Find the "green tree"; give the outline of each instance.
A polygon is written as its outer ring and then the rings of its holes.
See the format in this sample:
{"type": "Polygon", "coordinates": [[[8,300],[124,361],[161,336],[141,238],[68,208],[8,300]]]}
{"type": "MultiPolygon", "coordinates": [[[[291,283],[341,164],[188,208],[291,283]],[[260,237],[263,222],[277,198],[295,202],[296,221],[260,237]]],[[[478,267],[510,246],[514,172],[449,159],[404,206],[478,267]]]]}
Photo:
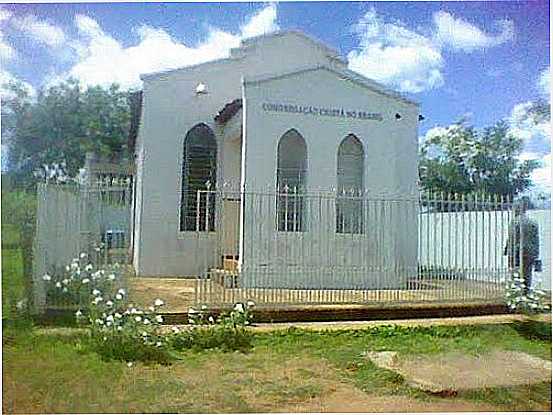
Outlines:
{"type": "Polygon", "coordinates": [[[419,175],[421,185],[424,189],[442,192],[449,194],[456,193],[465,195],[479,193],[503,195],[511,198],[527,190],[532,184],[530,176],[533,170],[539,166],[539,162],[535,160],[520,161],[518,157],[523,149],[523,141],[509,132],[508,125],[503,121],[479,131],[461,121],[444,130],[443,134],[437,134],[426,140],[420,148],[419,175]]]}
{"type": "Polygon", "coordinates": [[[10,84],[6,86],[10,92],[2,104],[2,135],[8,148],[7,157],[8,170],[19,180],[32,183],[45,174],[45,166],[60,165],[65,174],[73,178],[83,165],[86,151],[93,151],[102,156],[127,156],[127,141],[130,119],[129,92],[120,90],[116,84],[106,88],[98,86],[82,88],[76,80],[71,80],[38,92],[35,98],[19,84],[10,84]]]}

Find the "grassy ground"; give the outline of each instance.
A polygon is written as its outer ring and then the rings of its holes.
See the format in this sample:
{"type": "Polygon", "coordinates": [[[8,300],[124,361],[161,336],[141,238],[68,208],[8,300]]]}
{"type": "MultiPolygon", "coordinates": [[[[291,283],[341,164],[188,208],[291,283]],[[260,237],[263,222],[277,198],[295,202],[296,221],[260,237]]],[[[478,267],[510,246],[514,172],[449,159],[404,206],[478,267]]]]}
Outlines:
{"type": "Polygon", "coordinates": [[[20,242],[19,234],[15,225],[6,224],[2,224],[2,264],[1,268],[2,272],[2,314],[3,318],[7,318],[11,315],[15,303],[24,296],[23,261],[22,251],[19,246],[20,242]]]}
{"type": "Polygon", "coordinates": [[[293,329],[280,332],[256,334],[254,350],[248,354],[213,351],[197,353],[183,353],[178,361],[169,366],[146,366],[138,363],[129,368],[124,362],[105,362],[83,348],[82,340],[74,331],[47,333],[11,331],[4,333],[3,374],[3,411],[7,413],[22,412],[248,412],[342,411],[351,410],[415,411],[498,410],[507,411],[551,409],[551,383],[524,387],[491,389],[464,393],[454,398],[441,398],[427,395],[407,387],[401,377],[385,370],[379,369],[361,355],[365,350],[394,350],[403,355],[430,354],[451,351],[480,354],[499,348],[526,352],[547,359],[551,357],[551,340],[528,339],[510,325],[481,326],[428,328],[378,328],[333,332],[316,332],[293,329]]]}

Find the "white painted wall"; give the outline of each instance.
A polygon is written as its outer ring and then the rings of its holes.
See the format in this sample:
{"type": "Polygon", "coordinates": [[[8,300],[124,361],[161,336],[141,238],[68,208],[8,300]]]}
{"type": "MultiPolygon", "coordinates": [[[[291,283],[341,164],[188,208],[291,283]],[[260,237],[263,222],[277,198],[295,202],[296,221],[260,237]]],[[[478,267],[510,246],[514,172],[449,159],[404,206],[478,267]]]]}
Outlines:
{"type": "MultiPolygon", "coordinates": [[[[315,65],[327,65],[334,68],[344,68],[344,63],[336,59],[336,53],[295,33],[249,39],[242,47],[233,51],[230,58],[183,69],[144,77],[143,113],[137,145],[137,214],[135,228],[136,248],[133,262],[138,276],[177,276],[198,275],[217,262],[216,244],[218,236],[214,233],[179,232],[179,214],[183,140],[188,130],[198,123],[204,123],[212,127],[218,141],[218,183],[225,181],[223,149],[223,132],[214,125],[213,117],[229,102],[242,96],[241,80],[268,74],[280,73],[315,65]],[[196,96],[195,89],[199,82],[206,84],[209,94],[196,96]],[[214,254],[200,259],[197,253],[209,251],[214,254]]],[[[350,84],[322,71],[309,74],[302,80],[303,84],[285,82],[266,85],[270,89],[261,96],[263,88],[250,91],[248,109],[253,111],[251,118],[246,114],[249,144],[248,165],[250,185],[267,184],[275,176],[276,140],[288,128],[295,126],[309,138],[310,185],[328,186],[328,178],[335,177],[335,162],[337,142],[350,131],[364,137],[368,158],[366,182],[371,190],[401,193],[413,189],[416,175],[416,107],[378,94],[372,94],[365,88],[350,84]],[[270,118],[260,116],[256,102],[261,98],[282,99],[320,100],[334,105],[339,103],[363,107],[369,105],[388,115],[398,110],[406,115],[400,124],[388,121],[369,128],[370,122],[351,126],[332,120],[305,120],[282,118],[268,130],[264,122],[270,118]],[[403,164],[405,153],[413,153],[407,164],[403,164]],[[332,129],[325,133],[332,123],[332,129]]]]}
{"type": "MultiPolygon", "coordinates": [[[[365,186],[371,196],[379,196],[387,198],[412,196],[416,195],[418,107],[377,93],[359,84],[339,78],[337,74],[325,69],[319,69],[261,82],[245,82],[245,189],[274,191],[276,184],[277,147],[280,139],[290,128],[295,128],[306,140],[308,158],[307,191],[329,190],[337,186],[337,154],[340,143],[349,134],[355,134],[363,144],[365,151],[365,186]],[[383,114],[383,121],[350,119],[304,114],[265,111],[262,104],[266,102],[349,109],[383,114]],[[396,120],[395,113],[402,114],[401,120],[396,120]]],[[[411,241],[416,234],[417,210],[389,212],[389,217],[394,219],[388,224],[385,240],[374,241],[371,229],[382,225],[367,219],[365,235],[335,235],[335,205],[333,201],[325,201],[323,214],[315,214],[316,220],[308,221],[306,233],[275,232],[276,201],[263,200],[265,213],[260,216],[258,203],[246,201],[244,215],[244,230],[241,255],[244,285],[265,285],[302,287],[321,286],[337,288],[351,286],[376,286],[376,282],[361,272],[340,279],[340,267],[361,267],[368,263],[380,261],[383,254],[387,264],[393,264],[402,269],[402,275],[406,275],[406,268],[416,270],[417,245],[411,241]],[[334,271],[319,274],[316,282],[296,281],[289,275],[274,274],[271,281],[260,281],[256,275],[260,266],[272,268],[296,263],[309,267],[323,266],[334,271]],[[288,264],[277,264],[283,257],[288,264]],[[269,239],[266,245],[260,244],[263,239],[269,239]],[[312,252],[306,252],[304,247],[309,247],[312,252]],[[380,243],[380,250],[374,249],[380,243]]],[[[387,282],[379,281],[380,286],[393,286],[400,282],[398,276],[391,273],[387,282]]]]}

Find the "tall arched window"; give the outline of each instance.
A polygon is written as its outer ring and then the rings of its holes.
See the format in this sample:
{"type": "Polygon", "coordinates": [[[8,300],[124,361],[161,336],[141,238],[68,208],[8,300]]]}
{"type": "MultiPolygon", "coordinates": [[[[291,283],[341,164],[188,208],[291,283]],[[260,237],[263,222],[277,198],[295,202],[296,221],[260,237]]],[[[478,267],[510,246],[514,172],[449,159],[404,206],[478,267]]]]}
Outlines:
{"type": "Polygon", "coordinates": [[[205,124],[198,124],[189,130],[184,140],[183,149],[182,180],[180,219],[180,231],[213,231],[215,215],[215,195],[214,191],[216,182],[217,144],[212,130],[205,124]]]}
{"type": "Polygon", "coordinates": [[[363,182],[364,172],[364,153],[363,146],[359,139],[354,135],[350,133],[340,144],[337,155],[337,177],[338,191],[336,207],[336,231],[339,233],[363,233],[363,204],[362,193],[364,186],[363,182]]]}
{"type": "Polygon", "coordinates": [[[277,229],[280,231],[287,231],[294,232],[303,231],[305,227],[304,212],[304,197],[307,166],[307,148],[304,138],[296,130],[292,129],[284,134],[281,138],[278,145],[277,174],[277,229]]]}

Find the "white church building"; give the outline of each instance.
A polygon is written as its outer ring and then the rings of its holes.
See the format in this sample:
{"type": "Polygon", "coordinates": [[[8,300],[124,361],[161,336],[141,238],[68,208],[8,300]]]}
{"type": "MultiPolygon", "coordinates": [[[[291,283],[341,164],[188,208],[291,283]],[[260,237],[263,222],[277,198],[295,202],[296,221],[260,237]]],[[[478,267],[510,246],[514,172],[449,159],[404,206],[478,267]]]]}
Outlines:
{"type": "MultiPolygon", "coordinates": [[[[369,287],[374,285],[368,261],[398,260],[403,270],[417,268],[417,211],[398,204],[397,211],[381,212],[371,208],[372,199],[400,200],[417,197],[417,152],[419,105],[373,81],[347,69],[347,62],[333,49],[299,32],[285,31],[243,40],[226,58],[178,69],[143,75],[142,107],[135,148],[136,164],[133,246],[133,265],[137,276],[200,276],[212,269],[235,269],[229,262],[236,265],[237,284],[246,287],[369,287]],[[372,233],[375,219],[386,229],[386,241],[376,239],[372,233]],[[343,270],[350,272],[347,280],[341,277],[343,270]]],[[[384,286],[397,286],[399,276],[392,273],[384,286]]]]}

